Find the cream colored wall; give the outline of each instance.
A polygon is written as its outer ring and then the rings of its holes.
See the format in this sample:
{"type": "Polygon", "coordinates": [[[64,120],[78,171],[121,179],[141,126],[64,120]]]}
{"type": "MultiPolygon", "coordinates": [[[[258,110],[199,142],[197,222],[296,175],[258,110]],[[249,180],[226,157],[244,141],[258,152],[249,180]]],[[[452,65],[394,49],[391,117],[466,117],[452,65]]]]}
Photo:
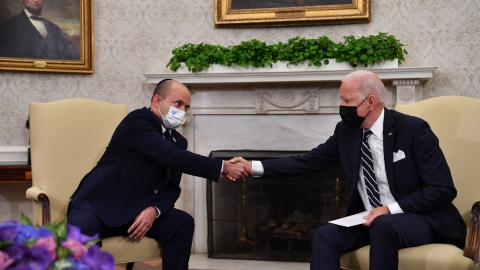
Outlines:
{"type": "Polygon", "coordinates": [[[127,103],[130,109],[147,105],[151,89],[143,83],[142,73],[154,71],[166,72],[165,66],[173,48],[187,42],[206,42],[230,44],[246,39],[256,38],[271,42],[288,39],[293,36],[315,37],[319,35],[326,35],[338,40],[345,35],[366,35],[383,31],[392,33],[409,46],[405,66],[422,66],[431,65],[439,67],[433,80],[426,85],[427,96],[452,95],[462,95],[480,97],[480,28],[480,0],[453,1],[449,0],[420,0],[410,1],[388,0],[372,0],[372,21],[368,24],[352,24],[332,26],[292,27],[273,28],[215,29],[213,25],[213,0],[144,0],[140,1],[120,0],[95,0],[94,5],[94,43],[95,73],[91,75],[74,75],[19,73],[0,72],[0,145],[28,145],[28,134],[24,127],[28,112],[28,103],[32,101],[47,101],[73,97],[86,97],[118,103],[127,103]]]}

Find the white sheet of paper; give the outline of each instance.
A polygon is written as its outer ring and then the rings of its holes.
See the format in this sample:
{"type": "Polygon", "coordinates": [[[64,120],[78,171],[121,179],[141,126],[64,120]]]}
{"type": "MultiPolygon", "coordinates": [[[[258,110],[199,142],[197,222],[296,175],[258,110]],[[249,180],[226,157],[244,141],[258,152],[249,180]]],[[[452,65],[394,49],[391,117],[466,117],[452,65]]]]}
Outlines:
{"type": "Polygon", "coordinates": [[[365,220],[364,217],[368,215],[369,211],[365,211],[352,215],[348,216],[338,219],[330,221],[328,222],[341,226],[346,227],[350,227],[362,224],[365,220]]]}

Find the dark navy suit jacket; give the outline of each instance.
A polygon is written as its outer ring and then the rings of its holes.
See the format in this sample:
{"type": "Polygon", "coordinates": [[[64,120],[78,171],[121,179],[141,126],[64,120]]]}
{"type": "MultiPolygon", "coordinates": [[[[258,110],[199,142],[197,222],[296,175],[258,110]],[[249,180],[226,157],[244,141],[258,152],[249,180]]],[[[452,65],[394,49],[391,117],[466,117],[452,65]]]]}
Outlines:
{"type": "Polygon", "coordinates": [[[186,151],[187,141],[181,134],[173,130],[172,134],[173,140],[168,140],[163,136],[161,120],[147,108],[142,108],[128,114],[117,127],[105,152],[97,164],[83,179],[71,199],[71,204],[78,208],[92,211],[106,224],[110,226],[121,226],[132,220],[144,209],[149,206],[156,206],[164,213],[173,207],[180,194],[180,189],[179,185],[182,172],[215,180],[220,177],[222,164],[221,160],[212,159],[186,151]]]}
{"type": "MultiPolygon", "coordinates": [[[[444,237],[446,241],[463,248],[466,235],[466,226],[458,211],[451,201],[457,196],[450,171],[445,158],[439,146],[438,139],[424,120],[394,111],[385,109],[383,137],[384,141],[384,153],[386,173],[390,191],[404,212],[418,213],[426,216],[433,230],[444,237]],[[403,150],[406,158],[393,162],[393,151],[403,150]]],[[[350,128],[340,121],[336,127],[333,135],[324,143],[302,156],[261,161],[264,167],[264,176],[296,175],[336,165],[341,164],[349,190],[349,201],[346,215],[357,213],[365,210],[357,188],[360,166],[360,147],[362,132],[361,128],[350,128]]]]}
{"type": "Polygon", "coordinates": [[[30,21],[24,11],[10,18],[1,25],[0,30],[0,57],[36,58],[47,59],[79,59],[79,51],[75,52],[69,44],[60,28],[55,24],[45,19],[43,21],[48,33],[47,37],[43,38],[30,21]]]}

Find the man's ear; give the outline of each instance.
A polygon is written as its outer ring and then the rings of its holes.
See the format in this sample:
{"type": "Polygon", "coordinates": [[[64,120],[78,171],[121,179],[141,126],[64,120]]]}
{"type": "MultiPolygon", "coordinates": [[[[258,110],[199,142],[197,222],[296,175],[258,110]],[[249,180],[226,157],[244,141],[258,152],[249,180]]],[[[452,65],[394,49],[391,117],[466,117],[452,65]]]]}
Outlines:
{"type": "Polygon", "coordinates": [[[372,107],[371,106],[372,111],[376,106],[378,102],[377,97],[376,97],[373,95],[369,95],[367,98],[369,102],[369,103],[372,107]]]}
{"type": "Polygon", "coordinates": [[[158,95],[153,95],[151,101],[151,106],[152,108],[155,104],[155,107],[158,107],[159,105],[159,101],[160,99],[158,95]]]}

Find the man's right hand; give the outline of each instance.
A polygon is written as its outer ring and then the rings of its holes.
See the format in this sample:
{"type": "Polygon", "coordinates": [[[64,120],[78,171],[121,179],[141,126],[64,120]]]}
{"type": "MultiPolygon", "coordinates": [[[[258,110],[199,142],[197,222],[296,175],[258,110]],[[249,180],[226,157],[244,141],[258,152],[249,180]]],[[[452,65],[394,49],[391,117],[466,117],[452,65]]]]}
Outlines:
{"type": "Polygon", "coordinates": [[[250,162],[246,160],[241,157],[236,157],[234,158],[224,162],[223,168],[222,175],[233,181],[235,181],[239,179],[243,179],[248,176],[252,175],[252,169],[251,162],[250,162]]]}
{"type": "Polygon", "coordinates": [[[154,221],[157,214],[157,210],[154,207],[150,206],[146,208],[135,218],[135,219],[133,223],[126,232],[129,234],[129,238],[135,241],[138,241],[142,239],[151,227],[154,221]]]}

